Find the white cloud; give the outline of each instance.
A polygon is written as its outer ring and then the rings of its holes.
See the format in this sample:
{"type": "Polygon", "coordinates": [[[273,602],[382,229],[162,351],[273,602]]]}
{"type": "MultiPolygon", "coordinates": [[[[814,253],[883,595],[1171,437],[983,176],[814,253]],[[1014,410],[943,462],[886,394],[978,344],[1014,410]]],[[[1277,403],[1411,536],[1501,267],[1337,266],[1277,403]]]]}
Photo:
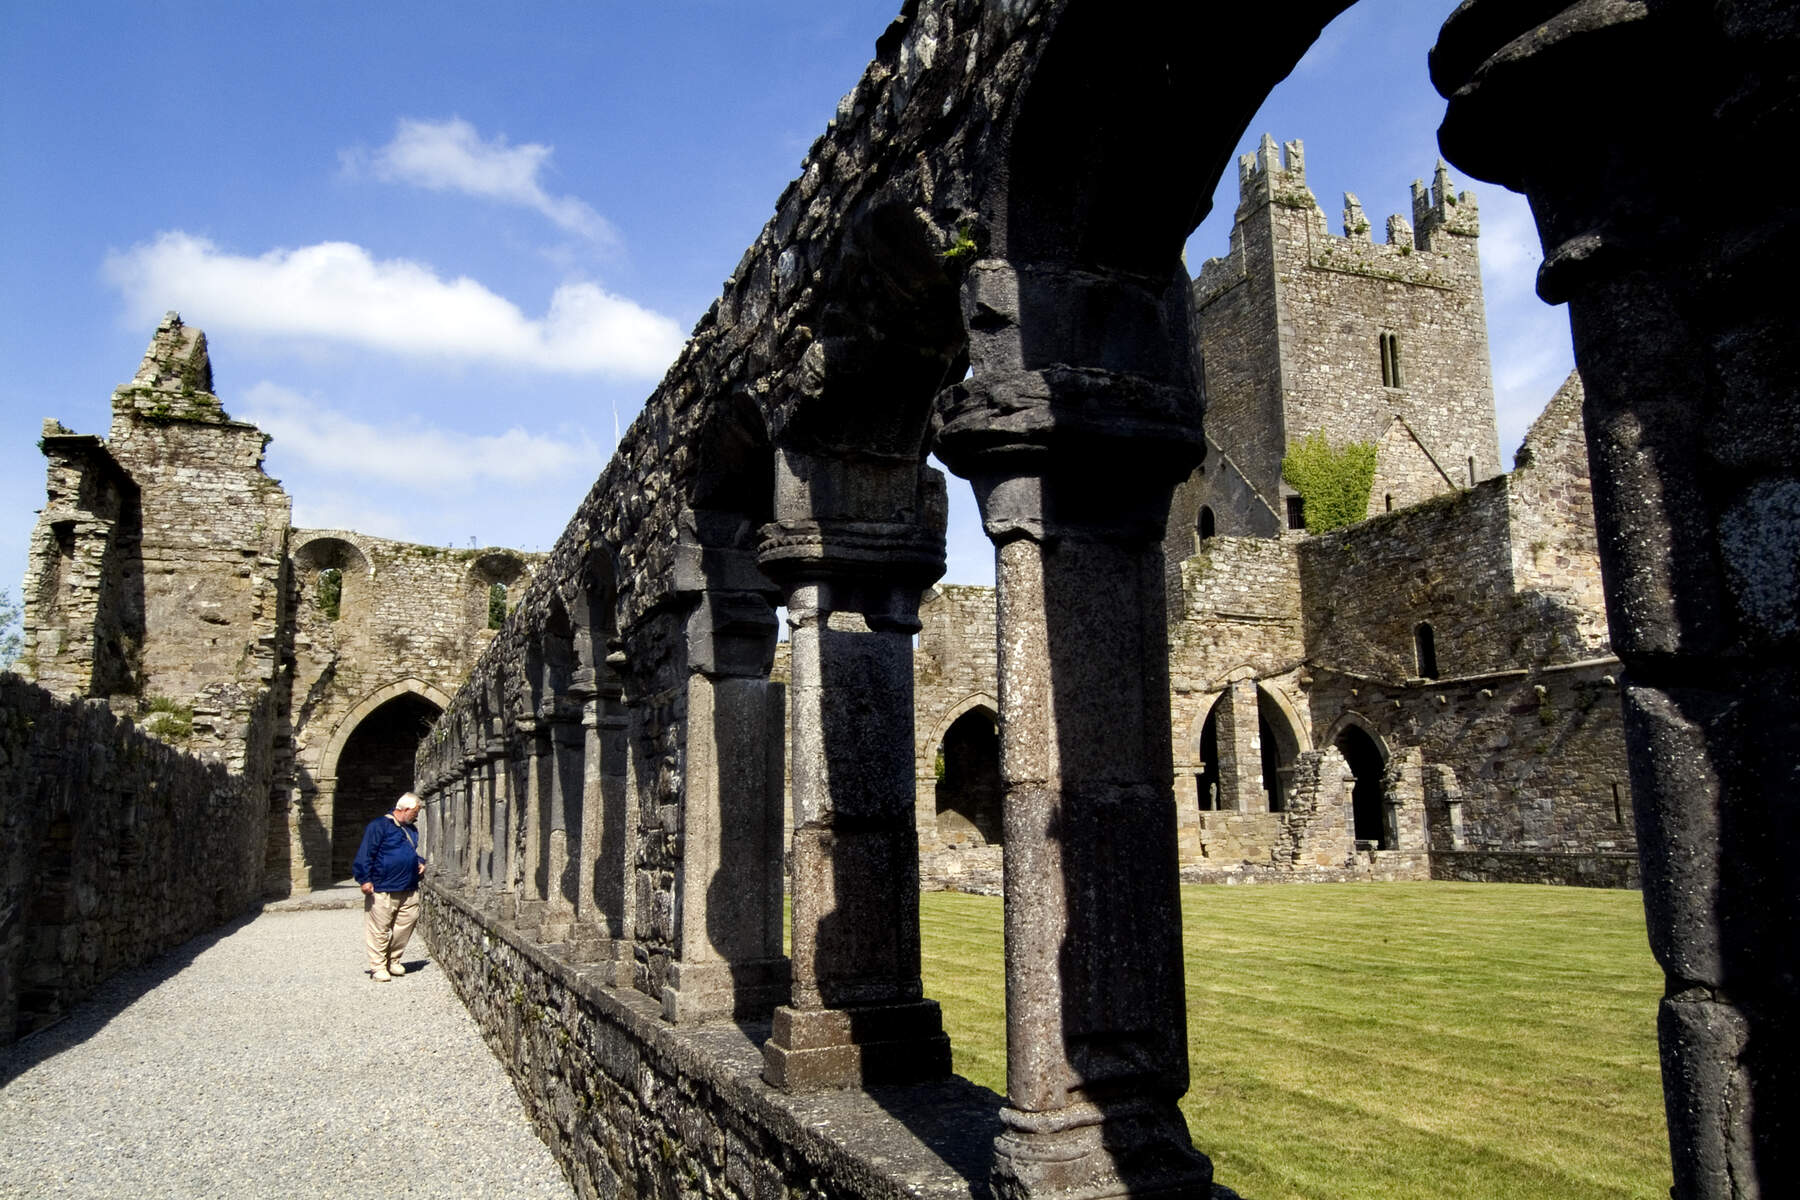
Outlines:
{"type": "MultiPolygon", "coordinates": [[[[377,177],[436,190],[458,192],[532,209],[563,229],[598,243],[616,243],[616,233],[602,216],[578,198],[547,193],[539,177],[553,155],[553,147],[535,143],[509,146],[503,134],[487,142],[470,123],[457,117],[437,122],[400,118],[392,141],[374,152],[369,164],[377,177]]],[[[345,154],[346,165],[354,167],[360,156],[345,154]]]]}
{"type": "Polygon", "coordinates": [[[604,464],[604,452],[585,436],[566,438],[531,434],[516,426],[496,435],[474,435],[414,424],[380,427],[327,407],[317,400],[264,380],[249,389],[235,414],[271,434],[280,452],[319,472],[434,494],[462,494],[485,485],[528,490],[572,477],[590,481],[604,464]]]}
{"type": "Polygon", "coordinates": [[[339,341],[410,356],[496,363],[551,371],[642,379],[657,379],[683,344],[684,334],[673,320],[587,282],[565,283],[555,290],[543,318],[527,318],[516,305],[467,277],[443,280],[428,266],[404,259],[378,260],[354,243],[329,242],[250,257],[227,253],[205,239],[176,230],[106,259],[104,273],[125,298],[132,323],[152,323],[166,310],[179,308],[190,321],[207,329],[339,341]]]}

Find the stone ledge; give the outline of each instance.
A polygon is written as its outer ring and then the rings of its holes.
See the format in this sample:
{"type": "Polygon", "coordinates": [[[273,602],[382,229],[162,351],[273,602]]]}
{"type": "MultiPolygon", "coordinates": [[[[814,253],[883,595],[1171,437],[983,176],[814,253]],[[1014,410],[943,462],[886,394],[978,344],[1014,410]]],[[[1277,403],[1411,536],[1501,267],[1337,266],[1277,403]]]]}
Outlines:
{"type": "Polygon", "coordinates": [[[513,1078],[536,1127],[584,1195],[629,1187],[641,1194],[663,1194],[650,1177],[668,1175],[680,1193],[764,1194],[750,1182],[779,1183],[791,1197],[979,1197],[988,1195],[987,1175],[1002,1097],[958,1077],[923,1085],[787,1095],[760,1079],[768,1024],[727,1021],[677,1028],[663,1022],[659,1002],[632,989],[604,986],[577,964],[566,963],[441,885],[427,882],[422,927],[433,953],[513,1078]]]}

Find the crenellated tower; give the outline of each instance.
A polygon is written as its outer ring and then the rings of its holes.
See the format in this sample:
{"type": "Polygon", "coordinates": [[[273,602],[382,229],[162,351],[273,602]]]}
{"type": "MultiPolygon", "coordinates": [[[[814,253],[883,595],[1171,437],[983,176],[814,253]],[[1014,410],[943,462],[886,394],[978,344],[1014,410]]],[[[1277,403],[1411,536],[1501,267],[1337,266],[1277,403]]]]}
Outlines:
{"type": "Polygon", "coordinates": [[[1479,213],[1473,192],[1455,193],[1443,162],[1437,164],[1431,185],[1414,181],[1411,214],[1387,217],[1384,241],[1378,243],[1356,194],[1344,194],[1341,232],[1333,234],[1307,182],[1303,144],[1296,140],[1279,147],[1265,134],[1257,151],[1239,159],[1239,198],[1227,253],[1204,263],[1193,286],[1195,339],[1206,404],[1207,460],[1175,497],[1168,547],[1172,563],[1193,552],[1196,538],[1204,534],[1278,536],[1303,525],[1300,497],[1282,478],[1281,463],[1289,445],[1321,430],[1334,445],[1368,441],[1379,448],[1369,515],[1473,484],[1500,472],[1479,257],[1479,213]]]}

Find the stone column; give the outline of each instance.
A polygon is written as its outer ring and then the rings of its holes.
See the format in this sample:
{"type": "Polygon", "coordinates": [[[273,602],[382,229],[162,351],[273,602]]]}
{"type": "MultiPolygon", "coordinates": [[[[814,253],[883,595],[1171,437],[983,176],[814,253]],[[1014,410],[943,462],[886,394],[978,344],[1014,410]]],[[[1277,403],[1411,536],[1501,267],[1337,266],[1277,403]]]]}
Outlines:
{"type": "Polygon", "coordinates": [[[1268,796],[1262,785],[1261,751],[1257,694],[1254,680],[1250,678],[1233,679],[1214,711],[1215,728],[1219,758],[1219,807],[1241,812],[1262,812],[1268,810],[1268,796]]]}
{"type": "Polygon", "coordinates": [[[660,989],[664,1018],[681,1024],[729,1016],[763,1016],[788,995],[790,974],[781,946],[783,769],[781,740],[784,688],[767,680],[777,636],[770,589],[749,548],[739,544],[743,521],[737,514],[684,512],[675,573],[675,589],[694,599],[685,627],[685,790],[680,815],[680,853],[675,901],[675,953],[660,989]]]}
{"type": "Polygon", "coordinates": [[[486,848],[486,822],[481,818],[485,815],[486,803],[480,769],[485,757],[472,749],[461,757],[457,770],[458,789],[463,801],[466,828],[468,869],[466,883],[471,894],[479,896],[485,889],[487,880],[484,859],[486,848]]]}
{"type": "Polygon", "coordinates": [[[971,480],[997,560],[1001,769],[1005,792],[1005,904],[1008,1082],[992,1177],[997,1196],[1207,1195],[1212,1165],[1193,1148],[1176,1102],[1188,1085],[1166,638],[1163,538],[1172,489],[1200,457],[1199,402],[1188,366],[1185,272],[1161,281],[989,259],[971,266],[962,294],[975,374],[939,396],[938,453],[951,469],[971,480]],[[1069,313],[1108,313],[1093,325],[1065,319],[1069,313]]]}
{"type": "Polygon", "coordinates": [[[540,711],[541,723],[549,728],[548,751],[540,767],[545,778],[539,804],[545,814],[542,848],[546,910],[537,938],[544,943],[563,943],[572,936],[576,914],[576,895],[581,856],[580,838],[586,734],[583,722],[592,679],[573,683],[568,692],[545,702],[540,711]]]}
{"type": "Polygon", "coordinates": [[[1792,283],[1800,246],[1791,198],[1758,187],[1759,164],[1800,135],[1795,71],[1800,5],[1735,2],[1543,6],[1531,17],[1498,0],[1477,0],[1454,13],[1431,56],[1434,83],[1452,101],[1439,137],[1447,156],[1471,172],[1527,193],[1546,254],[1537,289],[1550,303],[1567,302],[1585,391],[1584,416],[1612,644],[1625,665],[1621,691],[1649,940],[1667,981],[1658,1019],[1676,1200],[1787,1196],[1800,1184],[1800,826],[1794,796],[1800,777],[1800,392],[1800,297],[1792,283]]]}
{"type": "Polygon", "coordinates": [[[540,722],[535,714],[518,719],[516,726],[523,741],[524,754],[521,762],[524,784],[520,816],[523,826],[523,851],[519,874],[519,897],[517,907],[517,926],[523,933],[535,937],[543,918],[546,907],[543,864],[545,786],[544,765],[549,753],[550,739],[547,724],[540,722]]]}
{"type": "Polygon", "coordinates": [[[496,734],[486,740],[487,768],[493,781],[489,819],[493,844],[493,882],[497,915],[504,920],[514,920],[517,910],[517,890],[515,878],[512,780],[508,747],[503,737],[496,734]]]}
{"type": "Polygon", "coordinates": [[[794,985],[791,1004],[776,1010],[772,1034],[765,1046],[764,1078],[775,1086],[794,1090],[929,1078],[949,1073],[950,1055],[937,1004],[921,996],[912,654],[920,592],[943,572],[944,494],[942,476],[913,462],[890,465],[826,461],[783,452],[776,467],[776,523],[766,528],[760,562],[786,592],[792,656],[793,944],[794,985]]]}

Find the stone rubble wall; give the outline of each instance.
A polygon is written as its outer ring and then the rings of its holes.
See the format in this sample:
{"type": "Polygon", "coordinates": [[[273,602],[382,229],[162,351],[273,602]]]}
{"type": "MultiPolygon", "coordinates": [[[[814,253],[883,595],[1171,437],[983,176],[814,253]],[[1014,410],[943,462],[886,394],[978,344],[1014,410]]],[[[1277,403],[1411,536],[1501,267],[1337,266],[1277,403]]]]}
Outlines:
{"type": "MultiPolygon", "coordinates": [[[[239,772],[176,750],[113,715],[104,702],[58,698],[15,675],[0,672],[0,1042],[8,1042],[56,1020],[111,975],[154,957],[251,909],[258,901],[267,808],[268,763],[266,755],[239,772]]],[[[248,742],[264,742],[272,716],[267,702],[252,714],[248,742]]]]}

